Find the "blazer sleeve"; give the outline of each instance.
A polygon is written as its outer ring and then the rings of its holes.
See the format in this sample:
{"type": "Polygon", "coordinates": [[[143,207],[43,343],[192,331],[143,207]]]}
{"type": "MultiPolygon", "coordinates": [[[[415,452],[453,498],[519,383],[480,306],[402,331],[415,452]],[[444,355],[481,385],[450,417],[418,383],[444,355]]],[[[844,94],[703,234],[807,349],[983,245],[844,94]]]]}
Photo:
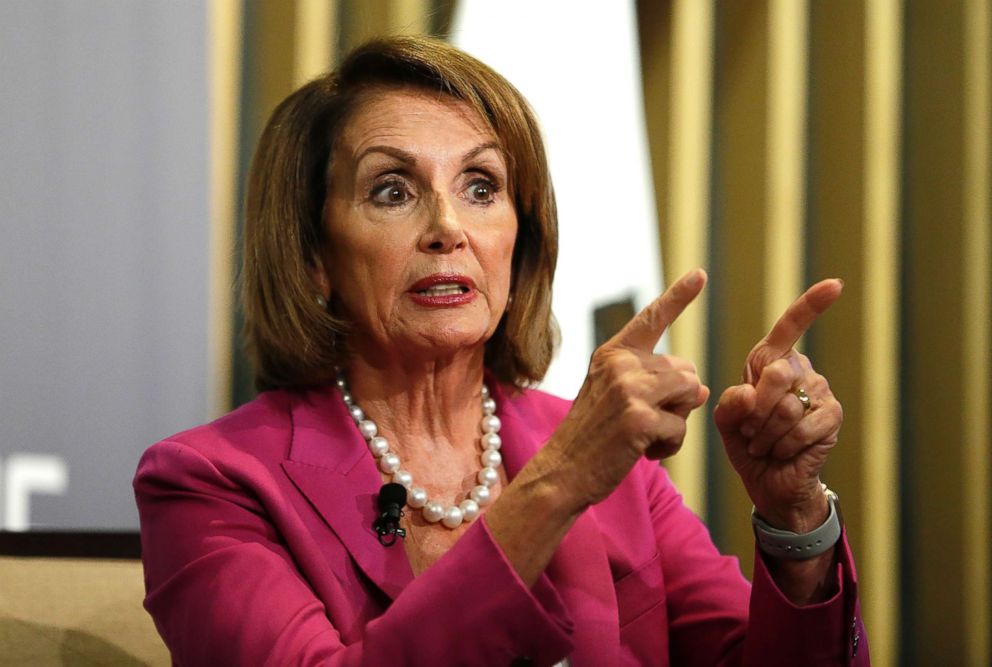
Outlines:
{"type": "Polygon", "coordinates": [[[671,663],[681,665],[752,665],[766,667],[781,665],[870,665],[867,640],[861,618],[853,559],[844,534],[838,544],[838,562],[835,573],[837,593],[827,601],[804,607],[793,605],[778,589],[766,567],[761,553],[756,553],[752,585],[743,577],[736,558],[721,555],[716,549],[704,524],[684,503],[662,467],[645,460],[648,493],[654,531],[661,555],[668,604],[671,663]]]}
{"type": "Polygon", "coordinates": [[[549,664],[570,650],[572,622],[553,586],[544,577],[530,589],[523,584],[494,541],[483,520],[475,523],[450,551],[408,585],[383,614],[367,624],[361,641],[345,645],[320,599],[311,588],[257,496],[223,472],[198,450],[178,442],[165,441],[150,448],[141,459],[134,483],[140,517],[147,597],[144,602],[177,665],[319,665],[508,664],[517,656],[529,656],[538,664],[549,664]]]}

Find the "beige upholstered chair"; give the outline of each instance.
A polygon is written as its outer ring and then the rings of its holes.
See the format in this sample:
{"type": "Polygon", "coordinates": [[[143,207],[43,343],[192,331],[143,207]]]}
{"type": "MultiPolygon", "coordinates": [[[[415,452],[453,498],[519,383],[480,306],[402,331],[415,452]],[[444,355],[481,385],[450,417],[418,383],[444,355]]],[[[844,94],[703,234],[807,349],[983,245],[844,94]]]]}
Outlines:
{"type": "Polygon", "coordinates": [[[36,666],[59,665],[170,665],[169,654],[158,635],[150,618],[141,605],[144,593],[141,563],[135,559],[0,556],[0,665],[36,666]]]}

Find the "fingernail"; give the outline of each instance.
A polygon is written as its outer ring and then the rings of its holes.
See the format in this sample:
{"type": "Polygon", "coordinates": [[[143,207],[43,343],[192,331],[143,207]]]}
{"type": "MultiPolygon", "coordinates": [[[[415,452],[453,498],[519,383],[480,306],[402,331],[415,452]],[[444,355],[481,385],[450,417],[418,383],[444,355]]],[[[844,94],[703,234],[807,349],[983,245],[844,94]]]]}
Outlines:
{"type": "Polygon", "coordinates": [[[755,427],[750,424],[743,424],[740,430],[741,434],[746,438],[751,439],[755,434],[755,427]]]}
{"type": "Polygon", "coordinates": [[[748,446],[747,450],[746,450],[749,456],[754,457],[756,454],[756,446],[752,444],[748,446]]]}

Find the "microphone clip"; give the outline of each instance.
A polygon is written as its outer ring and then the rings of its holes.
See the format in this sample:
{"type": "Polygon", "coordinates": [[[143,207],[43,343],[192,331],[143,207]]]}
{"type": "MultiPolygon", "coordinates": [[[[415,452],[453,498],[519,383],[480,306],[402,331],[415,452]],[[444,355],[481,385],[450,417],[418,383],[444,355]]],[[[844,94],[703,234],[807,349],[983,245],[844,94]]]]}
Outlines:
{"type": "Polygon", "coordinates": [[[406,534],[406,530],[399,527],[399,518],[405,515],[401,510],[398,517],[390,512],[384,512],[380,516],[374,523],[374,528],[377,534],[378,540],[383,546],[388,547],[396,543],[398,538],[405,538],[406,534]]]}
{"type": "Polygon", "coordinates": [[[372,523],[379,542],[385,547],[393,546],[399,538],[406,538],[406,530],[399,527],[400,519],[406,514],[401,510],[406,503],[407,492],[404,486],[394,483],[390,483],[383,486],[380,490],[378,501],[380,516],[372,523]]]}

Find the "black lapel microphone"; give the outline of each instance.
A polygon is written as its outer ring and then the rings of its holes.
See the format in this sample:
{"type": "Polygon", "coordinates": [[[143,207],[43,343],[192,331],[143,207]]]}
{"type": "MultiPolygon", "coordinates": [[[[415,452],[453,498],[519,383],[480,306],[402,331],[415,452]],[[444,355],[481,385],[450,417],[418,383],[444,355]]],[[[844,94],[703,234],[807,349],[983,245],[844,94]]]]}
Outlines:
{"type": "Polygon", "coordinates": [[[407,488],[397,483],[387,483],[382,486],[378,495],[377,501],[380,514],[373,524],[379,541],[383,546],[388,547],[396,543],[398,538],[405,538],[406,530],[399,527],[399,522],[404,513],[401,509],[406,505],[407,497],[407,488]]]}

